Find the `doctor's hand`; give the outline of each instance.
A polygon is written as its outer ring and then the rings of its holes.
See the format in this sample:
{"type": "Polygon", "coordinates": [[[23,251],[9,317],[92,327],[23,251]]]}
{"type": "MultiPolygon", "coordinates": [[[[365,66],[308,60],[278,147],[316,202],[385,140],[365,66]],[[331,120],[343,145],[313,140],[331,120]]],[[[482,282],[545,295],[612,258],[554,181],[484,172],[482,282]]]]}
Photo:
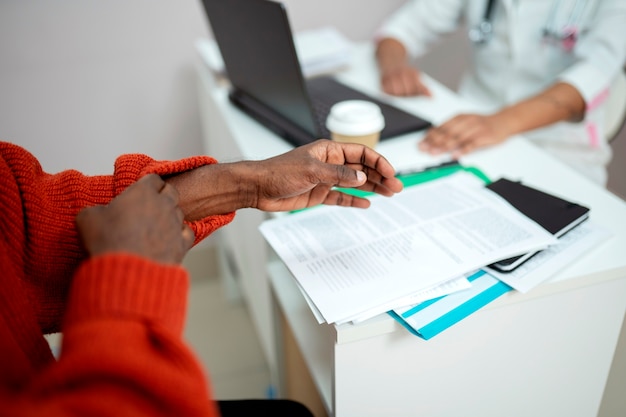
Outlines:
{"type": "Polygon", "coordinates": [[[419,70],[410,64],[408,57],[407,51],[403,44],[397,40],[392,38],[386,38],[378,41],[376,48],[376,58],[380,72],[381,84],[382,90],[386,93],[397,96],[413,96],[420,95],[431,96],[431,92],[422,81],[419,70]]]}
{"type": "Polygon", "coordinates": [[[504,142],[510,135],[505,122],[497,115],[460,114],[442,124],[432,128],[427,131],[422,141],[418,144],[418,148],[422,151],[432,154],[450,153],[454,159],[480,148],[497,144],[504,142]]]}
{"type": "Polygon", "coordinates": [[[422,81],[419,70],[414,67],[407,65],[406,65],[381,73],[381,83],[382,89],[385,93],[396,96],[416,96],[421,95],[428,96],[432,95],[430,91],[422,81]]]}
{"type": "Polygon", "coordinates": [[[391,196],[402,190],[403,184],[395,176],[395,171],[391,164],[381,155],[369,147],[357,144],[335,142],[328,140],[319,140],[313,143],[298,147],[284,154],[258,162],[255,170],[258,174],[255,182],[258,184],[256,201],[251,206],[266,211],[286,211],[305,208],[320,204],[365,208],[369,207],[370,203],[367,199],[346,194],[339,191],[333,187],[354,188],[387,196],[391,196]]]}

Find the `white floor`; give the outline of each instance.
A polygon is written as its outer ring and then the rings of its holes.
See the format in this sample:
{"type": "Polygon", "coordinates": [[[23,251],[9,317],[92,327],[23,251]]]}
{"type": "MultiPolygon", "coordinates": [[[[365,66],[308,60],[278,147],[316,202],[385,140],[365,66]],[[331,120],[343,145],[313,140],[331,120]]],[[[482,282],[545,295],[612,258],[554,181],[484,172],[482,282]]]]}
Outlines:
{"type": "Polygon", "coordinates": [[[186,256],[183,263],[191,275],[191,287],[188,305],[188,312],[185,330],[185,337],[203,365],[212,387],[215,398],[225,400],[229,399],[272,398],[270,373],[263,354],[262,349],[247,308],[243,301],[233,301],[233,295],[227,296],[222,286],[222,281],[219,277],[215,243],[210,238],[201,244],[193,248],[186,256]]]}
{"type": "Polygon", "coordinates": [[[269,372],[261,348],[246,307],[241,303],[227,301],[222,291],[220,280],[216,278],[194,277],[192,281],[185,337],[203,364],[211,382],[215,399],[271,398],[269,372]]]}

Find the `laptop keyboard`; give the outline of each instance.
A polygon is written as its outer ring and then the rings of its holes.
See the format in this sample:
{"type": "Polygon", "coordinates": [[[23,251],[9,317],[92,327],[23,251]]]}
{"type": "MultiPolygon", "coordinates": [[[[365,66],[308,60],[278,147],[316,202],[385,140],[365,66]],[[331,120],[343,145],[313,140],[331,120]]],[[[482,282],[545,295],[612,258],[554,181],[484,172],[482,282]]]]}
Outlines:
{"type": "Polygon", "coordinates": [[[330,133],[326,127],[325,123],[328,115],[332,106],[339,101],[330,99],[327,97],[311,96],[311,103],[313,108],[313,112],[314,120],[317,130],[325,138],[330,138],[330,133]]]}
{"type": "Polygon", "coordinates": [[[329,138],[330,134],[328,130],[325,126],[325,122],[332,106],[340,101],[349,100],[364,100],[373,101],[372,98],[362,93],[332,79],[328,77],[318,77],[307,80],[307,88],[312,105],[316,127],[323,137],[329,138]]]}

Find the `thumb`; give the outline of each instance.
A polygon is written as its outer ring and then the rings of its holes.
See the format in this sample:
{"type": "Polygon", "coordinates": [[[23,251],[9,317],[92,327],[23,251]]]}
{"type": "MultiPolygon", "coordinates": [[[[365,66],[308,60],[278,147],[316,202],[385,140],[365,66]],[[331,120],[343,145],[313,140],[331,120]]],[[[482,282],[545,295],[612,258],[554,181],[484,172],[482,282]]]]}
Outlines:
{"type": "Polygon", "coordinates": [[[336,181],[336,185],[342,187],[358,187],[362,185],[367,181],[367,177],[364,172],[359,170],[355,170],[344,165],[339,165],[336,172],[337,176],[336,181]]]}

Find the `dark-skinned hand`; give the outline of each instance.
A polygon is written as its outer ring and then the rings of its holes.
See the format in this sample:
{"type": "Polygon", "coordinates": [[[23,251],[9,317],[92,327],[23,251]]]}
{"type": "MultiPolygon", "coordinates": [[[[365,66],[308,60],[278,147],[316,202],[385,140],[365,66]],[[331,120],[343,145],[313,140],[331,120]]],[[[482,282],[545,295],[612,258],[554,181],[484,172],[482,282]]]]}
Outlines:
{"type": "Polygon", "coordinates": [[[93,256],[114,252],[132,253],[165,264],[179,264],[194,242],[194,233],[183,221],[183,213],[178,206],[178,193],[174,187],[165,183],[158,175],[152,174],[140,179],[125,190],[105,206],[95,206],[84,209],[78,214],[76,221],[79,234],[88,253],[93,256]]]}
{"type": "Polygon", "coordinates": [[[325,140],[319,140],[310,144],[298,147],[284,154],[258,162],[257,171],[262,174],[257,179],[257,200],[252,206],[265,211],[281,211],[299,209],[321,204],[363,208],[369,207],[370,203],[367,199],[354,196],[337,191],[334,187],[356,188],[361,190],[373,192],[389,197],[402,190],[403,185],[395,176],[395,170],[385,158],[370,148],[362,145],[336,142],[325,140]]]}

